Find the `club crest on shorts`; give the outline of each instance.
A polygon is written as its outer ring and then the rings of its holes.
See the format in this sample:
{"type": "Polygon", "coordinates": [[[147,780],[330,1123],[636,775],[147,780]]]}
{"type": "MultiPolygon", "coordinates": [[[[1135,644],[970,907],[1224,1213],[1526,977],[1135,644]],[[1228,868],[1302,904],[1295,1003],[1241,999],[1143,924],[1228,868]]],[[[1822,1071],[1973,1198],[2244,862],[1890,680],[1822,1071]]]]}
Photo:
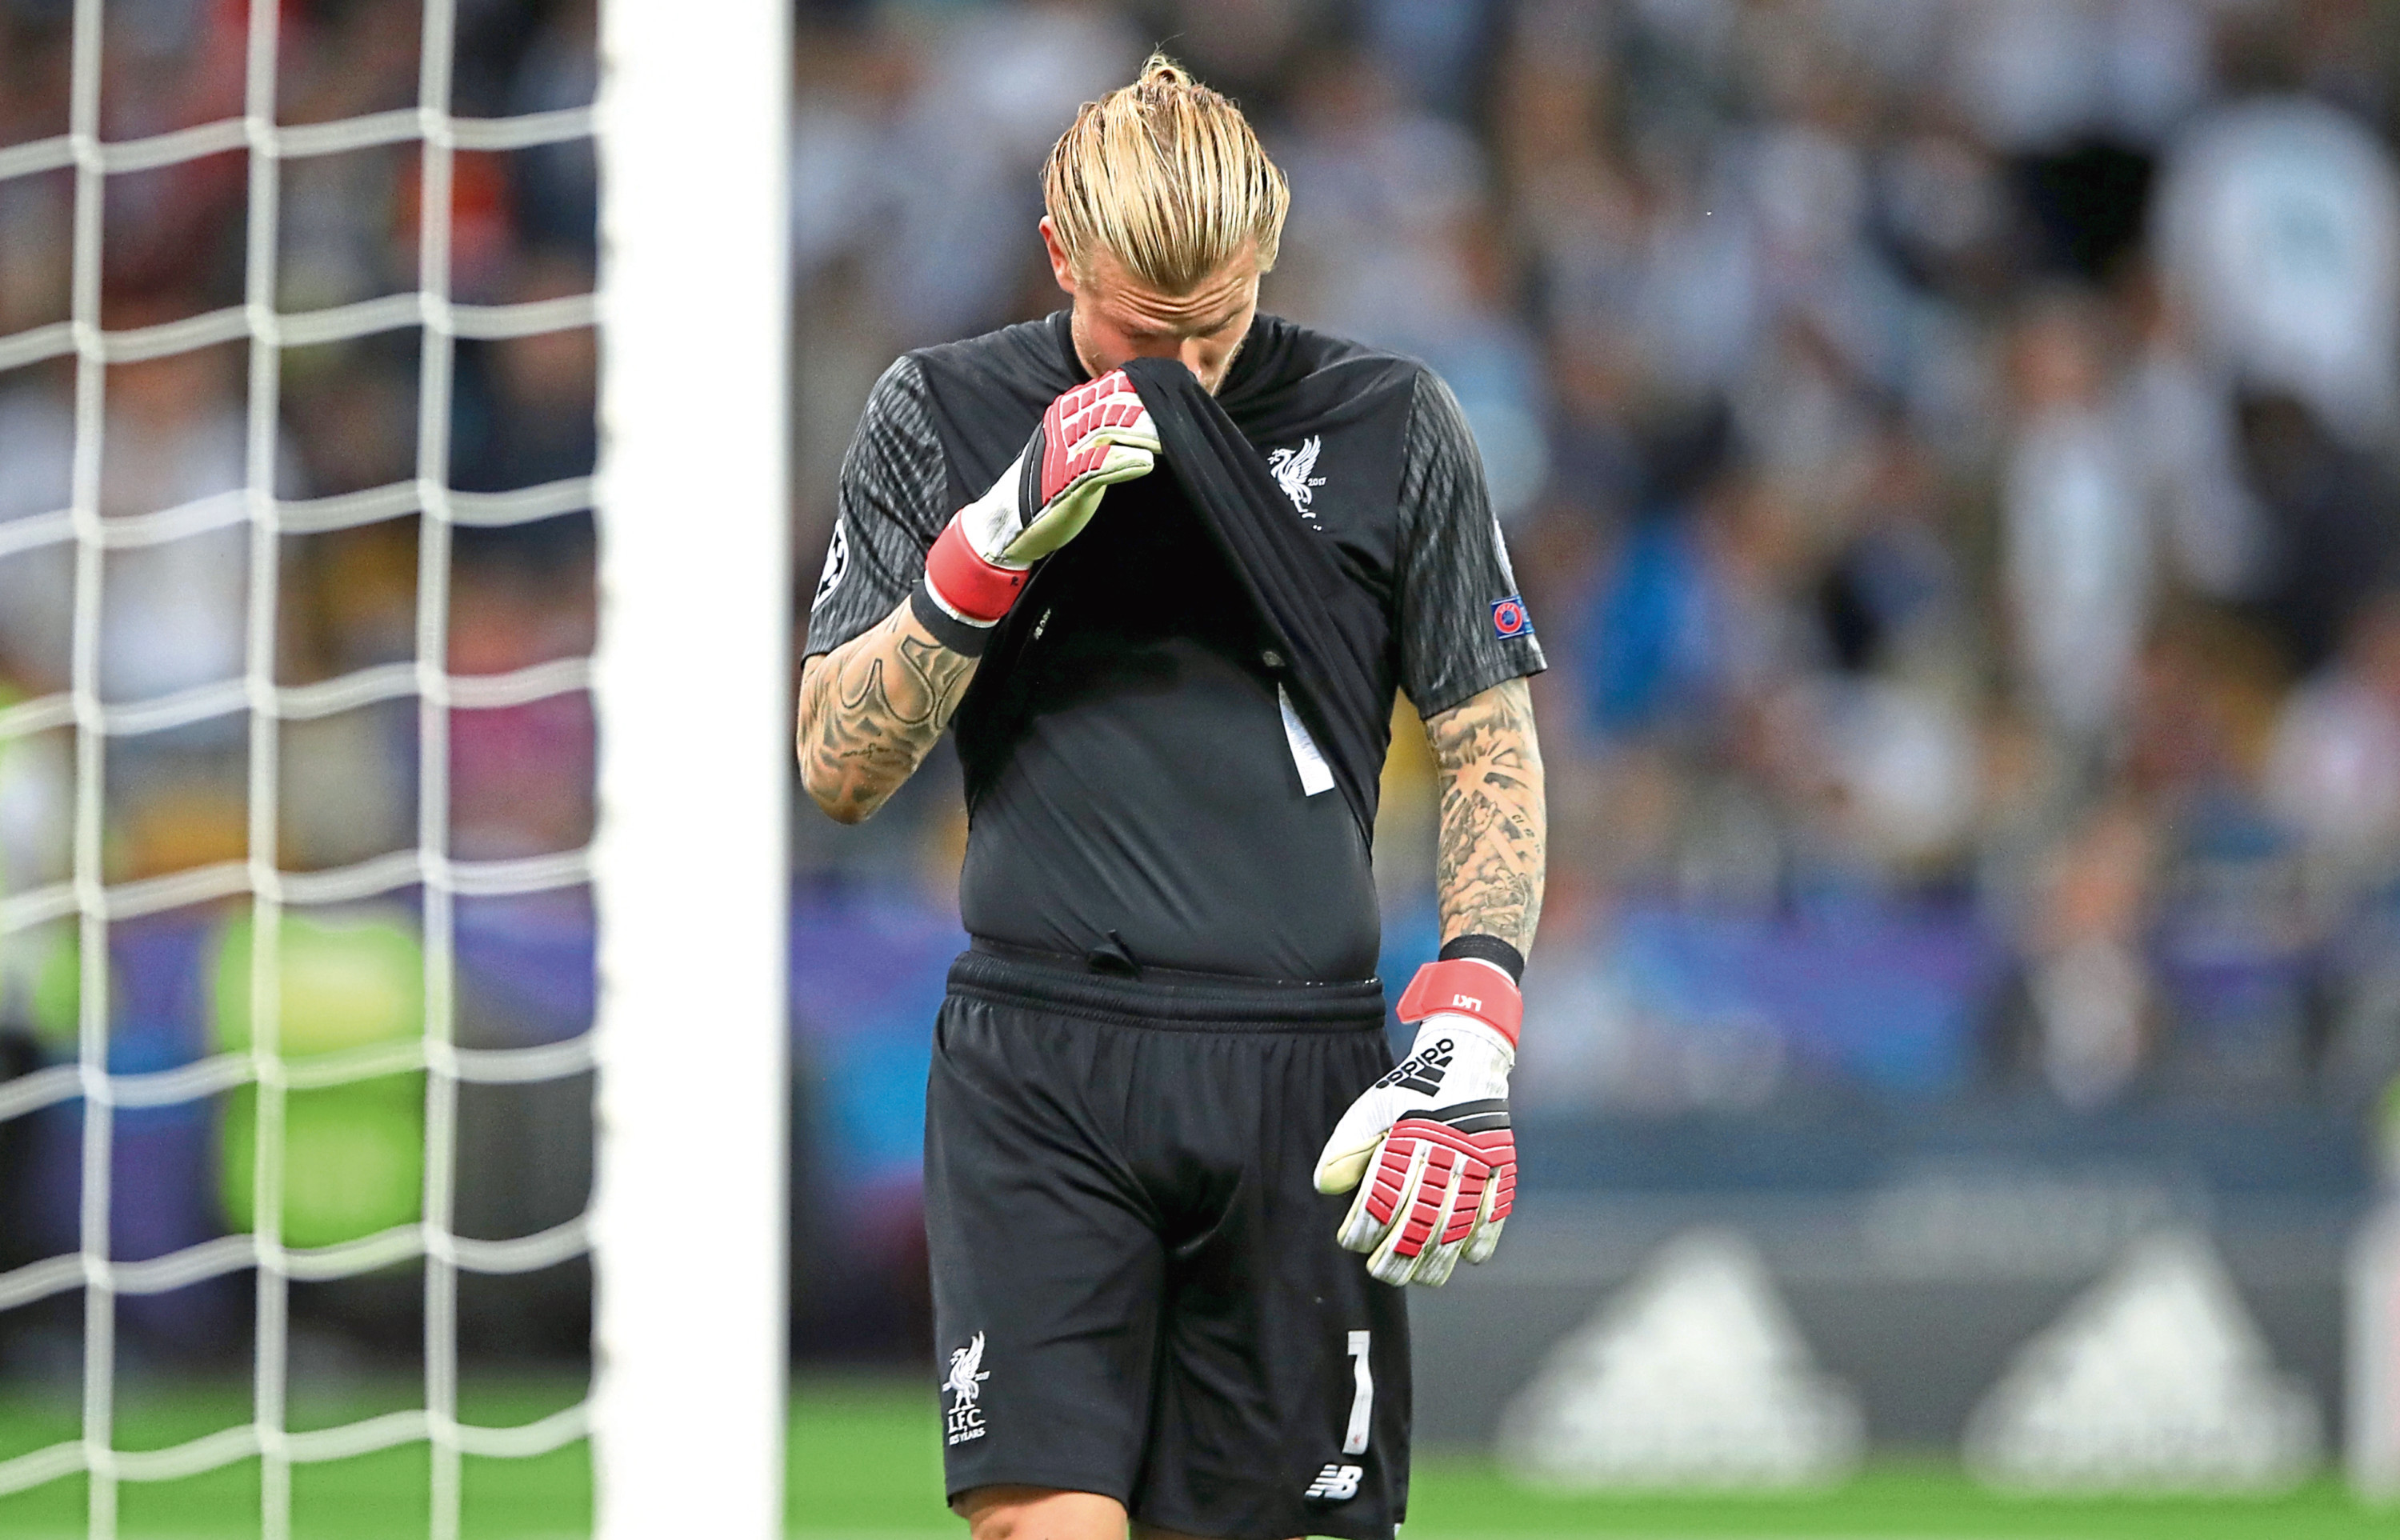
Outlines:
{"type": "Polygon", "coordinates": [[[984,1437],[987,1429],[979,1405],[980,1383],[989,1377],[989,1371],[980,1369],[986,1346],[986,1336],[978,1330],[967,1346],[952,1351],[943,1389],[954,1398],[946,1412],[946,1443],[952,1446],[984,1437]]]}
{"type": "Polygon", "coordinates": [[[1272,450],[1268,457],[1270,470],[1278,484],[1303,518],[1313,520],[1316,517],[1312,509],[1314,490],[1326,484],[1326,477],[1311,475],[1321,451],[1321,436],[1311,435],[1297,447],[1272,450]]]}
{"type": "Polygon", "coordinates": [[[1496,635],[1504,640],[1534,634],[1533,623],[1520,597],[1513,594],[1492,604],[1492,621],[1496,635]]]}
{"type": "Polygon", "coordinates": [[[1326,1464],[1303,1493],[1304,1500],[1333,1503],[1345,1502],[1357,1497],[1364,1468],[1357,1465],[1326,1464]]]}

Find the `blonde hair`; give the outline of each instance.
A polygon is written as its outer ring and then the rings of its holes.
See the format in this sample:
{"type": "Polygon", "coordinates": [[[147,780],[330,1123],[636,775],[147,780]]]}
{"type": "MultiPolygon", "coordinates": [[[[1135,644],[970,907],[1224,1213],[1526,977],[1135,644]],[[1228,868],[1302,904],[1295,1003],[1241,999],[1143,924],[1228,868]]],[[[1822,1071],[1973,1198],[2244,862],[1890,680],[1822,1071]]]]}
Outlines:
{"type": "Polygon", "coordinates": [[[1058,238],[1077,274],[1086,274],[1095,250],[1107,249],[1142,283],[1170,294],[1185,294],[1254,240],[1261,272],[1273,267],[1289,203],[1288,184],[1233,101],[1199,83],[1164,53],[1152,53],[1135,82],[1085,104],[1051,151],[1044,170],[1045,204],[1058,238]]]}

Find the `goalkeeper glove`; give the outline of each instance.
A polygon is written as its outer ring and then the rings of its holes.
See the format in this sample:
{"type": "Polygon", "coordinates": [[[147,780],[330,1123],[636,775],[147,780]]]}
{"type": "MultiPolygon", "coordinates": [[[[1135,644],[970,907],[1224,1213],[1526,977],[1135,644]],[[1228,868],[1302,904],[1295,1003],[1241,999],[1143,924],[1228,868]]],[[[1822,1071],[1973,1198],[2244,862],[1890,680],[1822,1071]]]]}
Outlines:
{"type": "Polygon", "coordinates": [[[1345,1248],[1367,1253],[1370,1274],[1394,1286],[1413,1282],[1437,1287],[1447,1281],[1460,1259],[1480,1263],[1493,1254],[1512,1204],[1517,1165],[1507,1097],[1521,1012],[1520,994],[1504,968],[1479,959],[1458,958],[1421,967],[1398,1002],[1403,1023],[1421,1024],[1409,1056],[1357,1099],[1339,1122],[1316,1163],[1316,1186],[1324,1193],[1359,1190],[1336,1237],[1345,1248]]]}
{"type": "Polygon", "coordinates": [[[1021,589],[1032,562],[1068,543],[1088,523],[1108,486],[1149,473],[1161,444],[1150,416],[1124,370],[1115,370],[1061,394],[1045,410],[1027,447],[986,494],[959,511],[928,552],[925,585],[941,609],[973,626],[989,627],[1004,615],[1021,589]]]}

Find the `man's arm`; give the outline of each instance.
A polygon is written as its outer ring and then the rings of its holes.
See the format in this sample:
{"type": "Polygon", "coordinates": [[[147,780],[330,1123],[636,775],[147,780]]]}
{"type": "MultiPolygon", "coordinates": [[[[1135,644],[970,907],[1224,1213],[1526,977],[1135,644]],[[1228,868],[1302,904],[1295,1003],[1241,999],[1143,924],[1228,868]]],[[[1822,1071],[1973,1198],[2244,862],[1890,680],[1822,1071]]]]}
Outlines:
{"type": "Polygon", "coordinates": [[[1539,919],[1545,878],[1547,833],[1543,771],[1525,678],[1505,681],[1427,720],[1427,732],[1438,761],[1440,787],[1437,883],[1441,934],[1446,941],[1465,934],[1491,934],[1529,955],[1539,919]]]}
{"type": "MultiPolygon", "coordinates": [[[[1035,562],[1072,539],[1088,524],[1109,486],[1150,473],[1160,445],[1148,412],[1125,372],[1117,369],[1063,392],[1043,412],[1024,451],[982,497],[961,508],[920,551],[922,564],[914,590],[877,624],[803,664],[796,740],[805,787],[829,817],[852,825],[872,814],[916,769],[948,726],[974,676],[985,640],[1016,600],[1035,562]]],[[[938,442],[913,454],[903,447],[887,458],[920,473],[916,507],[933,496],[929,467],[939,464],[938,442]]],[[[830,549],[819,599],[839,598],[847,565],[844,546],[830,549]]],[[[922,386],[904,358],[878,385],[877,393],[922,386]]],[[[884,412],[893,421],[913,405],[920,439],[931,432],[920,399],[884,412]]],[[[848,495],[866,478],[845,463],[845,522],[848,495]]],[[[866,425],[878,418],[872,398],[859,441],[870,444],[866,425]]],[[[896,578],[898,563],[886,560],[882,571],[896,578]]]]}
{"type": "Polygon", "coordinates": [[[905,600],[882,622],[826,654],[811,657],[803,663],[798,718],[797,747],[805,787],[815,803],[838,822],[853,825],[869,816],[913,773],[945,729],[976,672],[978,660],[944,646],[917,620],[905,600]]]}
{"type": "Polygon", "coordinates": [[[1319,1192],[1357,1192],[1336,1236],[1339,1245],[1367,1254],[1370,1275],[1389,1284],[1440,1286],[1461,1261],[1480,1262],[1492,1255],[1513,1205],[1517,1164],[1507,1100],[1521,1012],[1514,977],[1537,927],[1544,876],[1546,828],[1542,772],[1525,680],[1520,675],[1491,687],[1426,720],[1441,784],[1437,873],[1443,957],[1420,968],[1397,1003],[1398,1019],[1418,1029],[1407,1058],[1357,1098],[1334,1127],[1318,1157],[1313,1179],[1319,1192]]]}
{"type": "Polygon", "coordinates": [[[1522,1011],[1517,981],[1538,924],[1546,862],[1545,787],[1525,677],[1545,666],[1490,505],[1480,455],[1455,398],[1429,370],[1416,377],[1405,435],[1398,500],[1398,630],[1400,686],[1422,707],[1440,784],[1437,879],[1442,952],[1416,972],[1395,1006],[1399,1021],[1417,1029],[1409,1055],[1346,1111],[1321,1150],[1314,1179],[1319,1192],[1357,1192],[1336,1242],[1366,1256],[1370,1275],[1389,1284],[1442,1285],[1459,1262],[1488,1260],[1512,1208],[1517,1168],[1507,1099],[1522,1011]]]}

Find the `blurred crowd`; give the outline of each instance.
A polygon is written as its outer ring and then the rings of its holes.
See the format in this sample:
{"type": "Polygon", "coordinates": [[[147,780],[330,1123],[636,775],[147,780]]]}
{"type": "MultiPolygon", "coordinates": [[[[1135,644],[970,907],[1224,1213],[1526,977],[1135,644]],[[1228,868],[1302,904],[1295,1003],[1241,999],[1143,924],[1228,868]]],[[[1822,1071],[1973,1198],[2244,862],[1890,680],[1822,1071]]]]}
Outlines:
{"type": "MultiPolygon", "coordinates": [[[[320,512],[332,498],[427,480],[491,494],[588,477],[595,457],[595,341],[590,327],[457,347],[447,411],[425,408],[424,337],[414,325],[349,341],[283,350],[272,412],[253,415],[251,348],[235,342],[107,366],[96,443],[102,553],[93,683],[111,709],[193,700],[245,675],[263,565],[275,584],[270,664],[277,684],[301,687],[423,656],[455,675],[492,675],[590,652],[596,611],[589,511],[449,532],[447,584],[419,602],[427,532],[414,511],[281,538],[270,565],[255,560],[241,492],[261,455],[278,499],[320,512]]],[[[576,851],[591,838],[593,726],[586,694],[449,713],[443,790],[424,802],[419,708],[413,696],[281,725],[273,856],[284,871],[323,871],[433,842],[464,861],[576,851]]],[[[76,548],[24,537],[70,505],[78,468],[75,361],[52,358],[0,372],[0,712],[57,696],[75,681],[76,548]]],[[[108,175],[99,227],[99,319],[110,333],[162,325],[244,303],[252,159],[239,150],[108,175]]],[[[230,711],[163,728],[130,720],[103,743],[102,878],[127,883],[252,854],[250,717],[238,692],[230,711]]],[[[421,146],[413,141],[279,163],[273,304],[302,313],[421,289],[421,146]]],[[[447,289],[460,302],[494,304],[589,293],[596,263],[596,166],[589,140],[454,157],[447,289]]],[[[163,1070],[248,1045],[249,912],[239,901],[191,905],[110,926],[110,1067],[124,1073],[163,1070]]],[[[284,1233],[305,1246],[348,1239],[416,1218],[425,1138],[422,1075],[393,1075],[290,1097],[284,1233]]],[[[300,1056],[424,1033],[426,964],[417,889],[291,913],[282,929],[284,1051],[300,1056]]],[[[574,890],[456,901],[457,1041],[506,1047],[573,1036],[590,1024],[593,988],[589,895],[574,890]]],[[[119,1261],[155,1257],[249,1224],[252,1107],[247,1090],[117,1115],[112,1247],[119,1261]]],[[[101,138],[122,143],[243,116],[249,0],[109,0],[99,58],[101,138]]],[[[458,1122],[461,1231],[517,1235],[580,1213],[590,1174],[588,1082],[469,1090],[458,1122]]],[[[280,0],[276,120],[288,128],[416,106],[420,98],[422,15],[416,0],[280,0]]],[[[597,80],[593,0],[458,0],[449,102],[459,116],[499,117],[589,104],[597,80]]],[[[0,904],[72,874],[78,766],[73,728],[0,735],[0,904]]],[[[0,179],[0,346],[71,318],[75,178],[64,170],[0,179]]],[[[0,1121],[0,1270],[76,1246],[80,1107],[71,1102],[0,1121]]],[[[0,933],[0,1081],[77,1054],[78,941],[71,920],[0,933]]],[[[74,7],[52,0],[0,0],[0,151],[67,132],[74,7]]],[[[483,1347],[578,1349],[576,1262],[468,1299],[466,1330],[483,1347]]],[[[231,1277],[127,1303],[128,1351],[236,1351],[251,1307],[231,1277]]],[[[301,1291],[298,1335],[331,1318],[361,1339],[407,1341],[411,1293],[389,1275],[301,1291]]],[[[0,1364],[73,1351],[75,1300],[61,1296],[9,1316],[0,1364]]]]}
{"type": "MultiPolygon", "coordinates": [[[[108,367],[100,439],[99,507],[114,531],[168,509],[198,512],[199,532],[111,549],[103,562],[97,687],[112,706],[149,702],[240,676],[250,639],[252,563],[248,527],[205,511],[245,484],[250,454],[250,349],[238,342],[108,367]]],[[[279,498],[320,499],[435,476],[464,491],[497,492],[590,474],[594,452],[594,342],[588,329],[457,348],[448,422],[422,434],[420,333],[413,328],[283,352],[271,473],[279,498]],[[419,458],[446,435],[446,464],[419,458]]],[[[243,302],[250,157],[238,151],[109,177],[101,233],[101,316],[111,332],[174,321],[243,302]]],[[[310,311],[419,288],[420,165],[416,142],[282,162],[274,293],[282,312],[310,311]]],[[[595,177],[588,141],[511,153],[456,156],[449,290],[459,301],[493,303],[589,293],[595,261],[595,177]]],[[[588,700],[578,694],[452,716],[449,845],[462,858],[573,850],[588,838],[592,744],[588,700]]],[[[279,683],[303,685],[417,656],[419,529],[414,513],[280,541],[274,667],[279,683]]],[[[336,866],[417,843],[416,702],[404,700],[285,726],[280,770],[280,862],[287,870],[336,866]]],[[[456,674],[489,674],[589,651],[593,615],[587,512],[510,527],[457,531],[447,602],[446,665],[456,674]]],[[[246,853],[247,719],[239,712],[107,743],[108,877],[124,881],[246,853]]],[[[107,6],[100,96],[103,139],[131,140],[241,115],[248,5],[241,0],[143,0],[107,6]]],[[[277,119],[296,126],[415,105],[419,97],[419,7],[389,0],[289,0],[282,6],[277,119]]],[[[453,110],[485,118],[589,103],[597,78],[591,0],[464,0],[459,9],[453,110]]],[[[0,374],[0,528],[68,507],[75,456],[73,361],[60,358],[0,374]]],[[[68,319],[73,268],[73,172],[0,180],[0,338],[68,319]]],[[[0,704],[51,695],[70,684],[75,548],[55,542],[0,556],[0,704]]],[[[62,729],[0,743],[0,893],[35,888],[67,875],[73,825],[72,734],[62,729]]],[[[51,138],[68,128],[70,7],[45,0],[0,0],[0,146],[51,138]]]]}
{"type": "MultiPolygon", "coordinates": [[[[1678,1047],[1775,1002],[1712,995],[1656,959],[1797,953],[1802,974],[1886,953],[1947,980],[1960,1041],[1929,1084],[2045,1096],[2082,1111],[2156,1097],[2371,1108],[2400,1063],[2400,12],[2362,0],[1225,0],[1052,4],[815,4],[804,7],[796,132],[802,557],[823,549],[839,456],[867,384],[895,352],[1057,307],[1034,232],[1040,157],[1078,103],[1122,81],[1157,42],[1244,104],[1292,181],[1292,215],[1266,308],[1425,358],[1463,399],[1552,666],[1535,687],[1551,787],[1550,905],[1527,998],[1553,1044],[1552,1091],[1605,1106],[1745,1105],[1809,1079],[1806,1043],[1768,1048],[1765,1075],[1684,1063],[1678,1047]]],[[[947,864],[958,838],[947,791],[913,801],[872,841],[810,833],[804,861],[947,864]]],[[[1381,846],[1395,916],[1425,903],[1425,764],[1398,755],[1381,846]]]]}

